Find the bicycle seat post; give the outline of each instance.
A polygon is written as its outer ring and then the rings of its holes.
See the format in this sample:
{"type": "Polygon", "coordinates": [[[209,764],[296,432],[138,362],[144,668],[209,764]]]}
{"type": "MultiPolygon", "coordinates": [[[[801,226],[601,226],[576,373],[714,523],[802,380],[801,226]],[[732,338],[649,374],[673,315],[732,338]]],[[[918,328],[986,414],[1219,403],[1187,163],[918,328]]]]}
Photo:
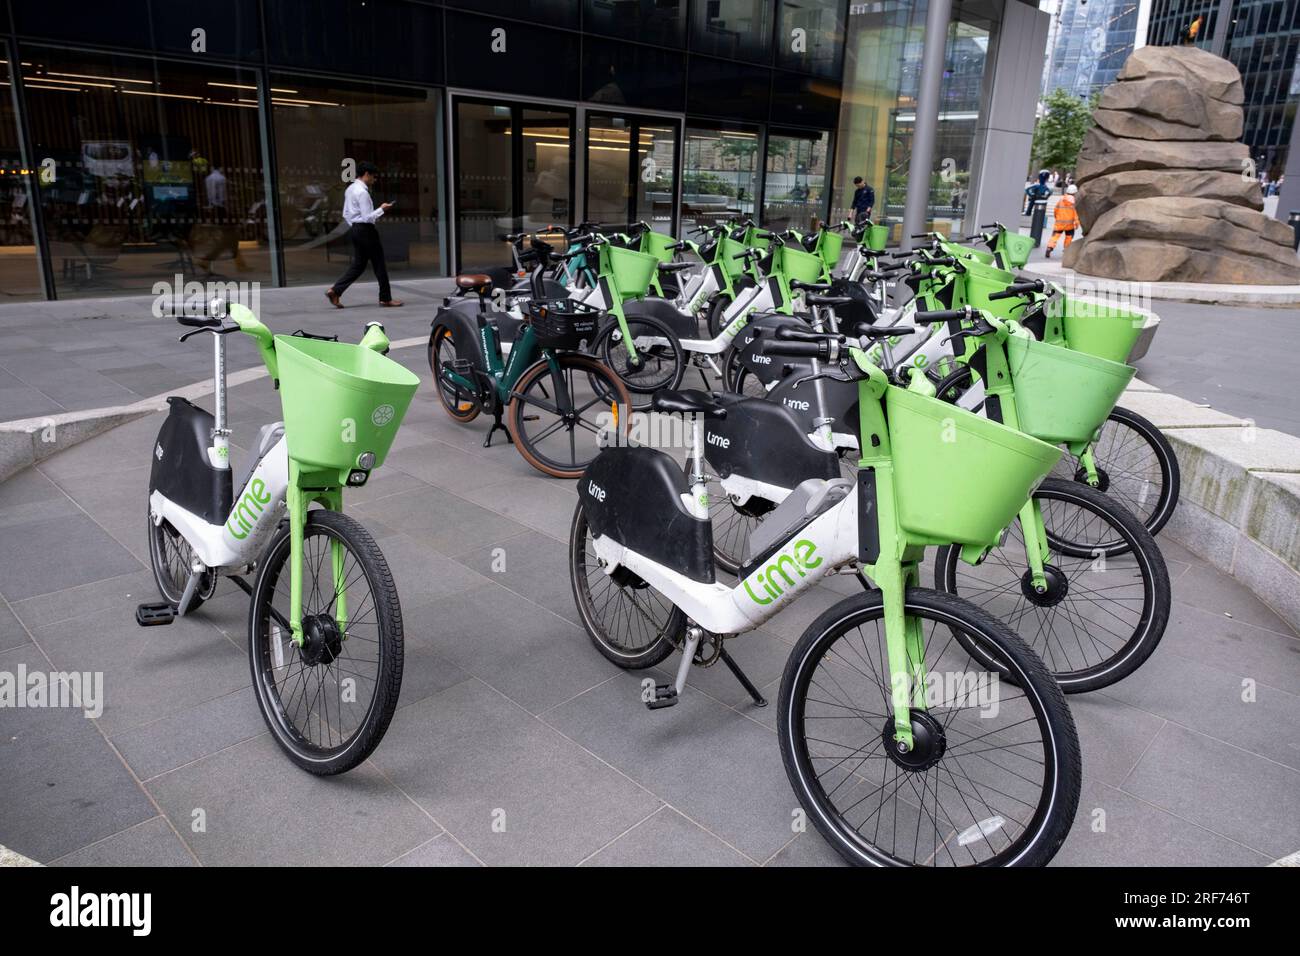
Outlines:
{"type": "MultiPolygon", "coordinates": [[[[212,431],[212,445],[208,452],[212,467],[221,470],[229,470],[229,442],[231,431],[227,425],[227,385],[225,343],[225,336],[221,334],[212,334],[214,363],[214,425],[212,431]]],[[[225,314],[225,305],[220,299],[213,299],[208,305],[208,312],[214,317],[223,318],[225,314]]]]}
{"type": "Polygon", "coordinates": [[[707,481],[704,468],[705,417],[702,413],[689,416],[691,427],[691,447],[690,458],[687,464],[687,475],[691,496],[691,507],[696,517],[708,520],[707,481]]]}

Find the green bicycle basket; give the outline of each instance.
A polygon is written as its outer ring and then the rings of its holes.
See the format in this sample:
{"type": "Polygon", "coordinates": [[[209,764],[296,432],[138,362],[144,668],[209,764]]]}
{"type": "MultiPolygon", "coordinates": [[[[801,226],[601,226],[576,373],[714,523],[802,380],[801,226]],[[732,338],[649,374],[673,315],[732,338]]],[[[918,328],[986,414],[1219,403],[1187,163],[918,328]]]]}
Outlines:
{"type": "Polygon", "coordinates": [[[901,527],[912,537],[927,543],[952,543],[985,546],[993,543],[1021,509],[1031,492],[1061,457],[1060,449],[1014,429],[930,397],[890,385],[884,394],[901,527]],[[968,487],[957,488],[953,481],[968,481],[968,487]]]}
{"type": "Polygon", "coordinates": [[[844,238],[841,233],[823,227],[819,233],[816,245],[816,253],[823,261],[827,270],[833,270],[837,267],[843,245],[844,238]]]}
{"type": "Polygon", "coordinates": [[[616,292],[623,298],[644,296],[657,272],[660,259],[653,255],[604,243],[600,250],[600,271],[602,275],[610,276],[616,292]]]}
{"type": "Polygon", "coordinates": [[[975,262],[984,265],[995,267],[995,258],[992,252],[956,245],[952,245],[948,249],[958,257],[964,260],[975,262]]]}
{"type": "Polygon", "coordinates": [[[382,464],[420,381],[417,376],[388,357],[359,345],[279,334],[274,339],[289,457],[309,471],[340,471],[340,482],[346,482],[347,472],[358,467],[358,457],[367,452],[375,454],[374,468],[382,464]]]}
{"type": "Polygon", "coordinates": [[[890,233],[890,227],[886,225],[877,225],[873,224],[866,229],[863,240],[868,249],[878,252],[884,251],[888,244],[890,233]]]}
{"type": "Polygon", "coordinates": [[[672,236],[647,230],[642,233],[640,244],[640,252],[655,256],[660,263],[672,262],[676,251],[671,248],[676,245],[678,240],[672,236]]]}
{"type": "Polygon", "coordinates": [[[1015,391],[1015,404],[1021,430],[1035,437],[1054,444],[1090,441],[1106,419],[1136,371],[1133,367],[1078,351],[1016,335],[1007,339],[1007,356],[1015,391]]]}
{"type": "Polygon", "coordinates": [[[808,283],[815,283],[821,280],[825,268],[822,258],[787,244],[777,247],[773,260],[773,270],[782,274],[789,280],[796,279],[808,283]]]}
{"type": "Polygon", "coordinates": [[[1034,246],[1032,237],[1016,233],[1004,231],[1001,236],[999,247],[1006,267],[1010,269],[1016,269],[1024,267],[1027,263],[1034,246]]]}
{"type": "Polygon", "coordinates": [[[1115,362],[1125,363],[1148,319],[1147,313],[1098,301],[1063,296],[1062,300],[1049,306],[1049,317],[1059,320],[1068,348],[1115,362]]]}
{"type": "Polygon", "coordinates": [[[1015,309],[1024,301],[1017,298],[994,300],[987,299],[990,294],[1003,291],[1016,280],[1013,274],[990,265],[984,265],[968,258],[961,263],[966,271],[959,276],[963,297],[961,303],[987,311],[1000,318],[1014,318],[1024,309],[1015,309]]]}

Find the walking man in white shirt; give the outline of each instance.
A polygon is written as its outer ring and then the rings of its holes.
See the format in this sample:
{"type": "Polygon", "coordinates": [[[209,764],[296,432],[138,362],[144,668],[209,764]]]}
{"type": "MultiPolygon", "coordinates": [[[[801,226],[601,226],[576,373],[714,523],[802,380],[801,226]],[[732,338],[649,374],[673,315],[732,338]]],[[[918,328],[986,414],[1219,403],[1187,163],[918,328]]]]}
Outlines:
{"type": "Polygon", "coordinates": [[[372,266],[379,284],[379,299],[382,307],[400,307],[403,302],[392,298],[384,254],[376,223],[393,204],[385,201],[378,209],[374,208],[370,190],[377,178],[378,170],[372,163],[364,162],[358,164],[358,178],[346,189],[343,207],[343,217],[350,227],[348,235],[351,245],[351,261],[346,273],[324,294],[336,308],[343,308],[341,297],[346,290],[364,271],[368,263],[372,266]]]}

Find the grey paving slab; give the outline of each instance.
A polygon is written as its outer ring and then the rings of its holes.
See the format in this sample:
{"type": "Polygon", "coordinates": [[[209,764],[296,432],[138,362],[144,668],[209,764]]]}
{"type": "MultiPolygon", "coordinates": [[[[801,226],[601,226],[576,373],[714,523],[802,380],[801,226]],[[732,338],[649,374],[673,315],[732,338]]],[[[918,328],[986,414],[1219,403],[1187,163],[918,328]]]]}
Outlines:
{"type": "Polygon", "coordinates": [[[473,504],[442,489],[421,482],[420,486],[359,504],[356,510],[359,515],[371,516],[399,528],[406,534],[444,554],[452,554],[476,546],[481,542],[493,542],[519,534],[526,530],[525,526],[497,512],[473,504]]]}
{"type": "Polygon", "coordinates": [[[145,822],[55,860],[49,865],[65,867],[193,867],[198,865],[192,854],[187,850],[165,818],[158,816],[145,822]]]}
{"type": "Polygon", "coordinates": [[[383,538],[382,550],[394,577],[403,609],[414,608],[482,585],[485,579],[470,569],[413,538],[402,534],[383,538]]]}
{"type": "Polygon", "coordinates": [[[469,500],[506,516],[533,529],[563,540],[567,540],[576,498],[573,482],[557,479],[540,482],[533,476],[520,476],[496,484],[474,485],[463,489],[460,493],[469,500]]]}
{"type": "Polygon", "coordinates": [[[519,594],[576,624],[580,623],[567,570],[567,544],[549,535],[519,526],[520,534],[477,547],[478,541],[467,539],[461,543],[470,545],[471,549],[453,556],[491,581],[519,594]]]}
{"type": "Polygon", "coordinates": [[[754,865],[752,861],[670,807],[664,807],[586,860],[583,866],[678,867],[730,867],[754,865]]]}
{"type": "Polygon", "coordinates": [[[1069,705],[1079,735],[1085,779],[1117,786],[1122,784],[1165,723],[1165,719],[1127,705],[1103,692],[1088,694],[1071,695],[1069,705]]]}
{"type": "Polygon", "coordinates": [[[1296,771],[1227,744],[1171,723],[1164,727],[1124,785],[1124,791],[1273,858],[1292,852],[1300,843],[1300,775],[1296,771]]]}
{"type": "Polygon", "coordinates": [[[12,605],[15,613],[27,627],[33,628],[81,616],[89,612],[121,613],[141,602],[159,600],[152,572],[147,569],[139,569],[125,574],[17,601],[12,605]]]}
{"type": "Polygon", "coordinates": [[[109,476],[86,475],[59,479],[60,486],[77,505],[87,513],[93,515],[96,523],[139,560],[142,565],[149,565],[147,528],[149,467],[147,455],[141,455],[139,459],[145,463],[109,476]]]}
{"type": "Polygon", "coordinates": [[[593,649],[585,633],[572,623],[493,583],[404,613],[415,640],[502,693],[533,714],[541,712],[615,675],[619,671],[593,649]]]}
{"type": "Polygon", "coordinates": [[[401,711],[374,760],[406,794],[410,795],[478,858],[489,864],[576,864],[652,813],[662,802],[481,682],[468,680],[401,711]]]}
{"type": "Polygon", "coordinates": [[[0,591],[10,602],[120,575],[138,569],[143,565],[91,518],[79,513],[24,522],[9,526],[5,531],[6,547],[0,550],[0,591]]]}
{"type": "Polygon", "coordinates": [[[0,603],[0,651],[11,649],[30,642],[30,637],[26,629],[5,603],[0,603]]]}
{"type": "MultiPolygon", "coordinates": [[[[48,862],[153,817],[157,813],[132,776],[82,709],[0,707],[0,843],[40,862],[48,862]]],[[[0,670],[16,675],[20,666],[29,674],[49,671],[49,665],[32,644],[0,653],[0,670]]]]}
{"type": "Polygon", "coordinates": [[[58,668],[104,674],[104,709],[99,721],[104,732],[110,736],[177,712],[208,699],[224,696],[250,682],[244,653],[199,616],[178,619],[168,626],[141,628],[132,615],[93,613],[35,629],[33,637],[58,668]]]}
{"type": "Polygon", "coordinates": [[[177,710],[155,720],[112,735],[111,740],[136,775],[144,781],[267,732],[250,684],[228,694],[203,701],[182,710],[177,710]]]}
{"type": "Polygon", "coordinates": [[[1169,720],[1300,771],[1300,697],[1259,682],[1252,686],[1243,683],[1248,679],[1176,654],[1156,654],[1132,675],[1107,689],[1106,695],[1137,708],[1163,715],[1169,720]]]}
{"type": "Polygon", "coordinates": [[[156,778],[145,785],[204,865],[277,865],[281,866],[380,865],[420,845],[442,831],[371,765],[362,766],[345,775],[325,778],[313,776],[292,766],[268,735],[263,735],[156,778]],[[205,830],[195,832],[196,819],[201,819],[205,830]]]}
{"type": "Polygon", "coordinates": [[[809,825],[809,829],[799,834],[768,861],[764,865],[787,867],[847,867],[848,865],[809,825]]]}
{"type": "Polygon", "coordinates": [[[566,735],[631,776],[753,860],[765,860],[791,839],[791,814],[798,807],[782,765],[774,733],[702,694],[684,695],[675,707],[651,712],[640,701],[638,676],[624,674],[544,714],[545,720],[566,735]]]}
{"type": "Polygon", "coordinates": [[[1178,653],[1204,664],[1216,667],[1291,692],[1300,691],[1300,639],[1195,607],[1177,600],[1172,606],[1170,620],[1158,652],[1178,653]]]}
{"type": "Polygon", "coordinates": [[[1079,807],[1069,839],[1051,863],[1055,866],[1096,866],[1200,867],[1260,866],[1272,861],[1268,857],[1225,837],[1207,830],[1113,787],[1089,778],[1081,794],[1079,807]]]}
{"type": "Polygon", "coordinates": [[[1230,620],[1256,625],[1295,638],[1295,633],[1284,621],[1268,608],[1244,585],[1208,566],[1193,566],[1186,574],[1180,577],[1174,590],[1174,597],[1179,601],[1219,615],[1231,615],[1230,620]]]}
{"type": "Polygon", "coordinates": [[[478,867],[482,865],[476,858],[445,832],[386,864],[393,867],[478,867]]]}

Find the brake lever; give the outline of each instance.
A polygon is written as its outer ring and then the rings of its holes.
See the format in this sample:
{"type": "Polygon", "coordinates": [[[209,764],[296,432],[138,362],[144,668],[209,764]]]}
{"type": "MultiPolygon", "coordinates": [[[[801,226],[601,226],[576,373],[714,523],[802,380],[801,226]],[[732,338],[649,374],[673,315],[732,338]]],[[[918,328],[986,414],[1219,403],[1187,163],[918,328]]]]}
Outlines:
{"type": "Polygon", "coordinates": [[[215,335],[221,335],[228,334],[239,331],[239,326],[220,326],[218,327],[201,327],[192,329],[183,334],[178,338],[178,342],[184,342],[195,335],[203,333],[211,333],[215,335]]]}

